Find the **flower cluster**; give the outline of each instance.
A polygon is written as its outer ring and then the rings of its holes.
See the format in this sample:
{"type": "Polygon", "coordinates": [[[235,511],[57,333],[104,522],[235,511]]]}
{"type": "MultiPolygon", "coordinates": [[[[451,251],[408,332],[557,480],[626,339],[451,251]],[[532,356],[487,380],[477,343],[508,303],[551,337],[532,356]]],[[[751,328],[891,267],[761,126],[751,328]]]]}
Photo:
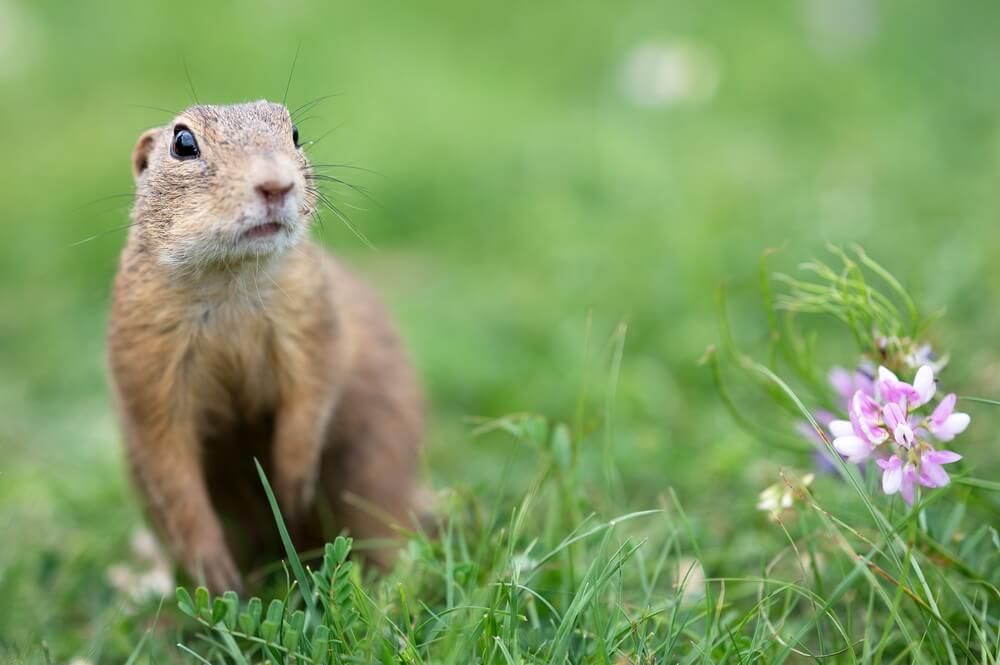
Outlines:
{"type": "Polygon", "coordinates": [[[879,367],[875,380],[857,383],[847,405],[849,420],[834,420],[828,424],[834,438],[833,447],[849,462],[860,464],[872,456],[883,472],[882,485],[884,493],[891,495],[899,492],[909,504],[913,503],[916,484],[932,488],[947,485],[950,478],[942,465],[958,461],[962,456],[947,450],[936,450],[928,440],[931,435],[939,442],[948,442],[966,429],[970,421],[969,414],[955,412],[956,396],[950,393],[928,414],[924,408],[934,397],[936,386],[933,366],[923,365],[918,370],[912,384],[903,381],[885,367],[879,367]]]}
{"type": "Polygon", "coordinates": [[[773,484],[760,493],[757,505],[757,509],[768,512],[773,519],[779,518],[782,513],[792,507],[797,492],[801,492],[811,484],[814,479],[814,474],[805,474],[799,481],[790,480],[783,475],[782,482],[773,484]]]}
{"type": "MultiPolygon", "coordinates": [[[[874,394],[874,386],[875,366],[864,360],[853,372],[838,366],[832,367],[828,375],[829,384],[837,395],[836,405],[839,412],[846,415],[852,395],[859,389],[868,394],[874,394]]],[[[811,441],[817,448],[812,457],[817,471],[824,474],[837,475],[837,467],[823,449],[826,442],[808,420],[801,420],[796,423],[796,430],[805,438],[811,441]]],[[[813,414],[816,420],[824,429],[828,429],[831,422],[838,419],[837,415],[825,409],[818,409],[813,414]]]]}

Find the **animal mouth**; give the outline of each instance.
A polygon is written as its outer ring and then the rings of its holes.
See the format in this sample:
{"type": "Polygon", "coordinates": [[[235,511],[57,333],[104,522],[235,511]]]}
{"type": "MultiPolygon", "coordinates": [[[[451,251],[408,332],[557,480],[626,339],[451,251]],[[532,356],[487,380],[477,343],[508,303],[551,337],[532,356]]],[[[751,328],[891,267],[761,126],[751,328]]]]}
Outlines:
{"type": "Polygon", "coordinates": [[[280,232],[284,226],[278,222],[268,222],[251,227],[242,234],[244,239],[258,239],[270,237],[280,232]]]}

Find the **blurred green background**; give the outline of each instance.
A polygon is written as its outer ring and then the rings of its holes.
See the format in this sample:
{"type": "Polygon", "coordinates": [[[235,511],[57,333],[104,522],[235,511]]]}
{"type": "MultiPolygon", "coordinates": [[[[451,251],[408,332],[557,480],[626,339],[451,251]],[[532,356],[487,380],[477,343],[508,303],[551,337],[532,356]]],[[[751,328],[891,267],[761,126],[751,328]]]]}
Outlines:
{"type": "MultiPolygon", "coordinates": [[[[608,342],[620,321],[629,323],[617,395],[615,453],[630,505],[648,505],[671,485],[709,534],[711,546],[752,553],[768,528],[752,504],[780,465],[809,466],[806,457],[767,449],[736,428],[722,408],[699,356],[717,336],[714,289],[727,280],[736,333],[751,346],[765,336],[757,291],[757,259],[765,247],[788,246],[776,263],[786,270],[822,251],[825,243],[857,241],[905,282],[928,308],[949,308],[934,334],[953,354],[951,377],[969,394],[1000,396],[997,353],[1000,222],[1000,4],[987,2],[836,0],[766,0],[759,2],[252,2],[69,2],[0,0],[0,193],[0,582],[0,633],[25,642],[85,624],[113,598],[101,575],[140,516],[123,476],[119,439],[107,392],[102,344],[110,287],[127,220],[130,151],[140,132],[171,117],[150,107],[178,110],[192,102],[184,64],[203,103],[282,98],[296,48],[302,48],[287,97],[290,108],[331,93],[300,126],[304,141],[331,133],[309,152],[315,161],[353,164],[378,172],[343,170],[335,173],[370,190],[377,206],[344,192],[352,220],[376,246],[370,249],[330,216],[315,236],[370,277],[391,302],[429,391],[434,413],[426,466],[437,487],[461,483],[490,491],[504,466],[513,463],[515,487],[525,450],[501,436],[472,439],[466,417],[533,411],[572,421],[586,375],[594,419],[609,381],[608,342]],[[42,592],[51,602],[25,603],[42,592]]],[[[995,477],[1000,455],[994,446],[962,451],[983,477],[995,477]]],[[[68,652],[98,632],[92,628],[57,647],[68,652]]],[[[982,441],[988,419],[973,419],[982,441]]]]}

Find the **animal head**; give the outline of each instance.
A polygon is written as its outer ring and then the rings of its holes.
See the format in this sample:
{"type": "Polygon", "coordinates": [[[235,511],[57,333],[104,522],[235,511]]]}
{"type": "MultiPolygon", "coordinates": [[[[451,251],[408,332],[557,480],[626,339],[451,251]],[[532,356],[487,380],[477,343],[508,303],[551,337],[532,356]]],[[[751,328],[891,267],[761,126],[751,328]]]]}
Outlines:
{"type": "Polygon", "coordinates": [[[214,265],[233,265],[279,254],[293,247],[305,234],[316,205],[317,193],[311,185],[311,165],[302,150],[297,130],[285,105],[261,101],[232,105],[198,105],[188,108],[167,125],[146,131],[139,138],[131,158],[137,191],[132,214],[134,230],[162,263],[183,269],[198,269],[214,265]]]}

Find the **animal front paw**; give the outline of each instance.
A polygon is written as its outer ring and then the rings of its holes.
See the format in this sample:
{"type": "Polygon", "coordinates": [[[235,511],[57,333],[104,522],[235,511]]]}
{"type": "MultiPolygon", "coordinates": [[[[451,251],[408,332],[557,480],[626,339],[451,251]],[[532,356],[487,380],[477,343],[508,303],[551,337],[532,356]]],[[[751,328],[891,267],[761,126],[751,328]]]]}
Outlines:
{"type": "Polygon", "coordinates": [[[276,493],[283,516],[289,520],[294,521],[301,517],[312,505],[315,499],[316,487],[316,472],[298,473],[292,474],[287,471],[283,473],[279,470],[275,485],[276,493]]]}
{"type": "Polygon", "coordinates": [[[189,558],[187,566],[189,574],[207,587],[212,594],[221,594],[230,590],[242,594],[243,586],[242,578],[236,565],[224,542],[201,547],[198,553],[189,558]]]}

